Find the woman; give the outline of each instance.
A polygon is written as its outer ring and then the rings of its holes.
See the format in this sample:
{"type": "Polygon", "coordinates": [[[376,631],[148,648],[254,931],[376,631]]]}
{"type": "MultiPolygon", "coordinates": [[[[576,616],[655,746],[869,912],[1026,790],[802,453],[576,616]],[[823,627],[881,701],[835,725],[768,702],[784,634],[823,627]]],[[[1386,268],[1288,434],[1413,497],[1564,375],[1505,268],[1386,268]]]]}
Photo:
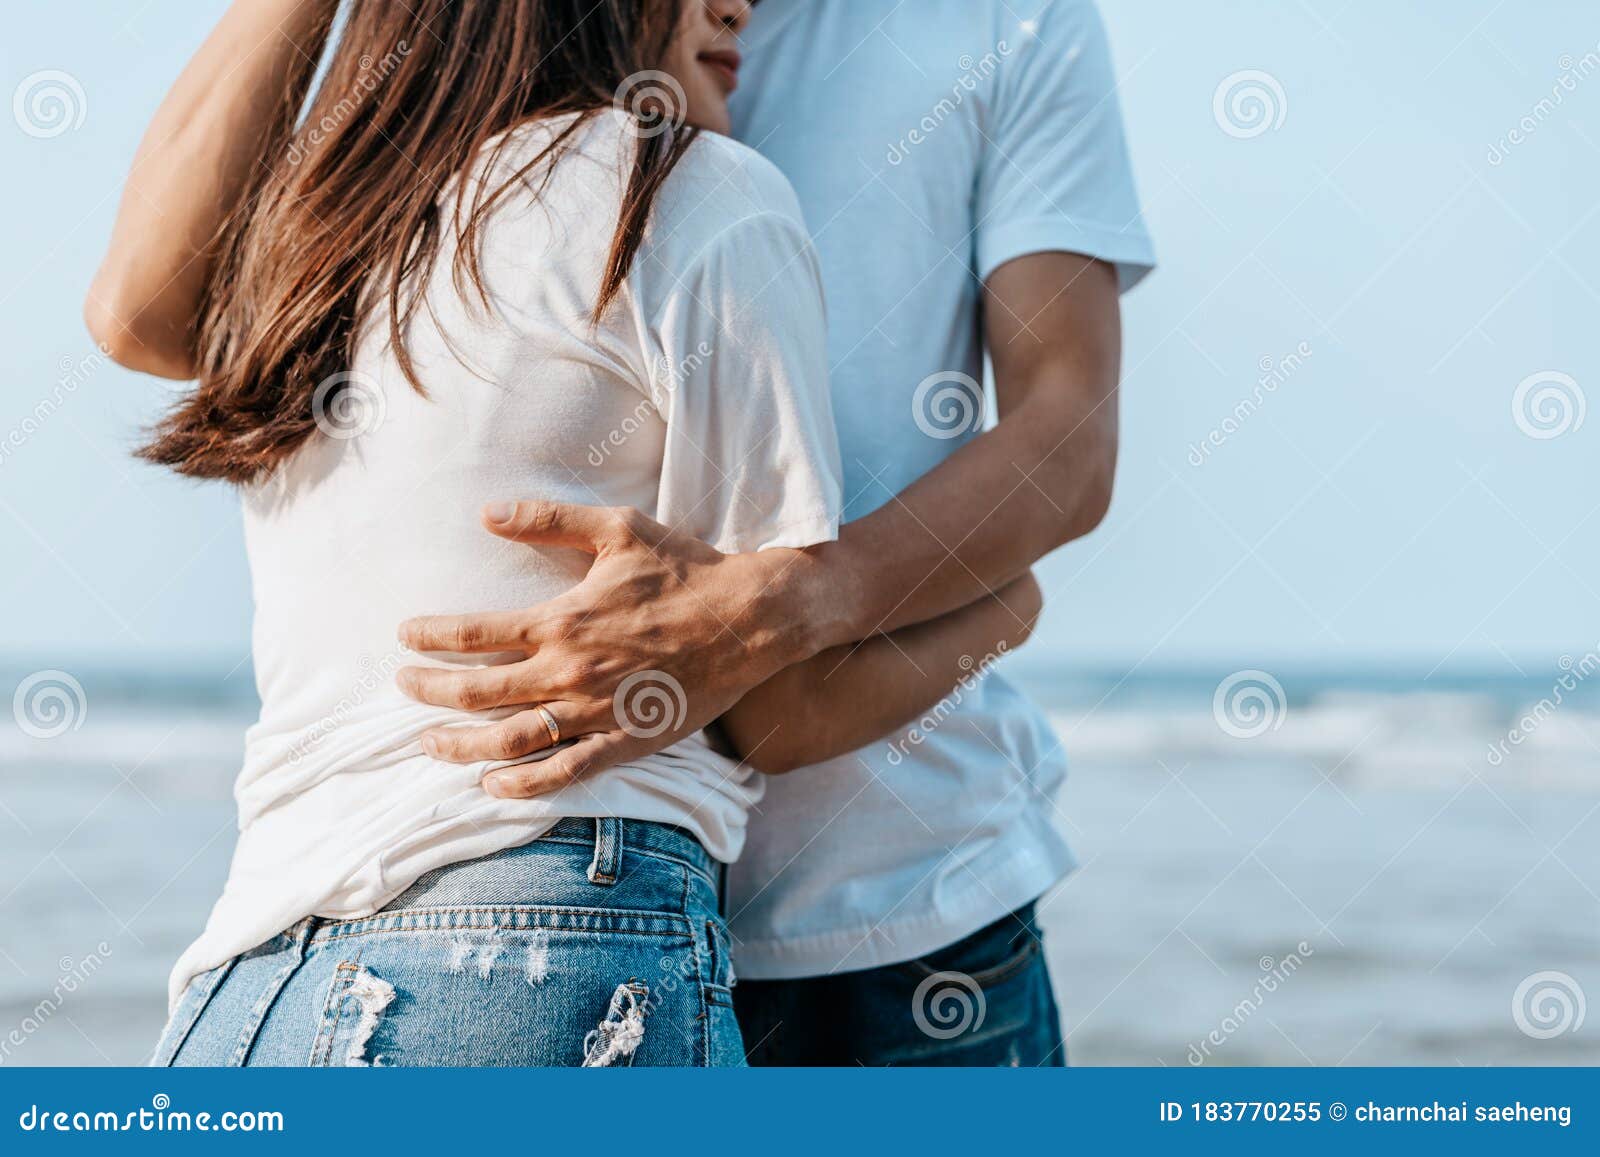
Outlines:
{"type": "MultiPolygon", "coordinates": [[[[1038,609],[1031,581],[944,619],[789,670],[727,713],[717,730],[531,801],[495,798],[483,781],[504,762],[461,767],[431,759],[423,736],[466,715],[409,701],[394,687],[396,623],[425,606],[521,606],[575,584],[587,563],[576,551],[510,551],[464,517],[487,495],[518,493],[638,509],[729,551],[816,545],[835,534],[840,503],[817,266],[792,193],[774,168],[724,137],[746,0],[355,0],[306,116],[297,115],[334,8],[322,0],[238,3],[180,80],[147,137],[89,308],[91,326],[125,363],[199,383],[159,425],[142,455],[193,477],[229,480],[242,489],[256,604],[255,661],[262,705],[236,789],[241,829],[231,873],[206,929],[175,967],[158,1064],[741,1064],[744,1056],[730,1000],[729,940],[718,909],[719,865],[737,857],[764,770],[781,770],[850,750],[905,723],[950,688],[976,655],[1020,642],[1038,609]],[[791,734],[782,705],[796,693],[824,697],[840,721],[826,736],[791,734]]],[[[673,690],[642,671],[621,711],[646,730],[674,711],[673,690]]],[[[546,731],[549,750],[563,742],[560,704],[506,706],[546,731]]],[[[427,656],[445,667],[484,663],[466,654],[427,656]]]]}

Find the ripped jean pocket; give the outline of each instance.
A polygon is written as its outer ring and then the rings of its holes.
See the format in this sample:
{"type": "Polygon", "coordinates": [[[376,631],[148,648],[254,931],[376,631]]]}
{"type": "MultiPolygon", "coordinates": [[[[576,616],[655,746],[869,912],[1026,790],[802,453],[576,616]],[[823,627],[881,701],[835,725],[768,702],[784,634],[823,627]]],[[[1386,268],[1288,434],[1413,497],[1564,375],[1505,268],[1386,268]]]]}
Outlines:
{"type": "Polygon", "coordinates": [[[307,963],[306,973],[317,977],[319,1016],[305,1062],[315,1066],[553,1066],[704,1065],[710,1052],[705,1029],[709,1012],[702,957],[686,919],[677,928],[648,931],[555,926],[511,927],[502,909],[496,919],[462,927],[384,932],[324,943],[307,963]]]}

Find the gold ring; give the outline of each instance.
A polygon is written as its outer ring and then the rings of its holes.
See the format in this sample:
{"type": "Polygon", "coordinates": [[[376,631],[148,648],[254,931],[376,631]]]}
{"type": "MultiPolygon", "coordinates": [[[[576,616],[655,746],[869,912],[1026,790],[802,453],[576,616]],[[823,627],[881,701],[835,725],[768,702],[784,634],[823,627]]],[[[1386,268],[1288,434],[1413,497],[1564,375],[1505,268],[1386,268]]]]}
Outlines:
{"type": "Polygon", "coordinates": [[[561,740],[559,725],[551,712],[543,704],[536,704],[533,709],[539,714],[549,733],[552,746],[558,745],[561,740]]]}

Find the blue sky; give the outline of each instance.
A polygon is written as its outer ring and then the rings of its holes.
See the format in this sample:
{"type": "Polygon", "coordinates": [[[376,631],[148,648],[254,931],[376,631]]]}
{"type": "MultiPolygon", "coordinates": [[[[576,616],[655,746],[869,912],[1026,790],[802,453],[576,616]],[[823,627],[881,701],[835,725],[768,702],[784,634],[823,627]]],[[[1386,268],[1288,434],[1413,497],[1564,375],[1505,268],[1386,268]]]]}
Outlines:
{"type": "MultiPolygon", "coordinates": [[[[1600,643],[1600,413],[1577,425],[1578,406],[1600,401],[1600,362],[1592,338],[1600,290],[1600,12],[1578,0],[1514,6],[1483,0],[1424,6],[1324,0],[1199,5],[1105,0],[1142,194],[1164,267],[1127,300],[1123,459],[1115,510],[1103,529],[1045,563],[1048,615],[1029,662],[1122,667],[1244,662],[1545,670],[1600,643]],[[1226,100],[1240,85],[1264,93],[1272,111],[1264,128],[1226,100]],[[1558,435],[1514,407],[1520,384],[1531,407],[1545,390],[1558,435]],[[1292,364],[1265,389],[1261,366],[1292,364]]],[[[121,179],[148,115],[222,4],[209,0],[129,6],[97,0],[66,6],[36,0],[9,7],[0,78],[8,95],[40,71],[67,72],[81,88],[82,124],[52,137],[29,136],[13,114],[0,124],[0,482],[0,661],[235,664],[248,653],[248,581],[234,500],[224,489],[184,483],[132,463],[126,449],[168,395],[166,386],[105,366],[76,369],[93,351],[79,321],[79,300],[109,232],[121,179]],[[74,385],[41,422],[28,419],[71,373],[74,385]]]]}

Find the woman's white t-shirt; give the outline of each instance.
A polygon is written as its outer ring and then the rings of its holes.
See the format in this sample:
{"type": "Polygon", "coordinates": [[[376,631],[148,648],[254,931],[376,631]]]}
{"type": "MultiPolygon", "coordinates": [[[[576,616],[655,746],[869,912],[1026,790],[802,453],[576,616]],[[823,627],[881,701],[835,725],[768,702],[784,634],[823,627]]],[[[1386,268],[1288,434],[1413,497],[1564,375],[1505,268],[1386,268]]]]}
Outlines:
{"type": "MultiPolygon", "coordinates": [[[[719,860],[737,858],[760,777],[713,752],[700,735],[537,800],[495,800],[478,783],[493,764],[453,765],[426,757],[418,740],[429,728],[484,718],[416,703],[397,691],[393,675],[403,665],[480,666],[496,657],[411,655],[396,644],[396,626],[416,614],[519,609],[558,595],[584,577],[587,555],[508,543],[481,529],[483,503],[517,497],[634,508],[729,551],[806,546],[835,537],[841,503],[838,453],[828,394],[824,309],[816,256],[788,181],[756,153],[723,137],[703,133],[664,185],[623,293],[599,325],[590,324],[635,147],[632,121],[609,110],[588,122],[542,186],[540,172],[505,198],[486,227],[481,258],[490,307],[454,288],[446,244],[406,339],[427,397],[402,377],[382,319],[364,335],[340,390],[317,399],[319,434],[283,468],[245,494],[246,533],[255,593],[254,660],[262,707],[235,790],[241,830],[228,881],[203,934],[175,966],[168,995],[175,1001],[189,979],[312,915],[347,919],[374,913],[427,871],[531,841],[563,817],[606,815],[676,824],[695,833],[719,860]]],[[[471,177],[496,183],[539,154],[561,120],[519,127],[498,160],[471,177]]],[[[681,711],[674,687],[663,685],[657,708],[681,711]]],[[[441,194],[441,220],[453,220],[453,188],[441,194]]]]}

